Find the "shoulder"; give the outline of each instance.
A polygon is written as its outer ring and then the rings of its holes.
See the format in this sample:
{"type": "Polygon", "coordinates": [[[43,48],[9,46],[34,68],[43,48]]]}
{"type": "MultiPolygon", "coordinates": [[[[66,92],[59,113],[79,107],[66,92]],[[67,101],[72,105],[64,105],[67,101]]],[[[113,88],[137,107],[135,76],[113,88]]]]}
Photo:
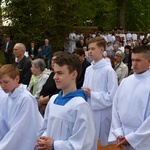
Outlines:
{"type": "Polygon", "coordinates": [[[127,65],[122,62],[121,62],[120,66],[123,67],[127,67],[127,65]]]}
{"type": "Polygon", "coordinates": [[[77,96],[73,98],[65,105],[71,107],[72,109],[76,109],[84,107],[88,107],[88,104],[85,100],[85,99],[79,96],[77,96]]]}
{"type": "Polygon", "coordinates": [[[24,66],[26,67],[30,66],[31,68],[31,62],[27,57],[24,62],[24,66]]]}
{"type": "Polygon", "coordinates": [[[126,85],[127,84],[131,84],[135,77],[133,73],[132,75],[130,75],[122,80],[120,86],[126,85]]]}
{"type": "Polygon", "coordinates": [[[24,56],[21,61],[20,63],[25,64],[31,64],[31,60],[30,60],[25,56],[24,56]]]}
{"type": "Polygon", "coordinates": [[[51,96],[50,101],[47,103],[53,103],[57,97],[59,95],[57,94],[53,94],[55,95],[51,96]]]}

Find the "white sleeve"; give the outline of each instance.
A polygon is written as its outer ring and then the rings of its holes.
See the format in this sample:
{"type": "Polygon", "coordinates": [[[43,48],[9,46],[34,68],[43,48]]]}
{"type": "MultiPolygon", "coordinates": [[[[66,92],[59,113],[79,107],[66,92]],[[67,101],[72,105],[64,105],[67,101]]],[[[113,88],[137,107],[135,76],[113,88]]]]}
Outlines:
{"type": "MultiPolygon", "coordinates": [[[[91,106],[92,110],[102,110],[107,108],[111,106],[112,106],[112,101],[115,93],[117,89],[118,85],[116,74],[113,70],[110,70],[107,75],[107,90],[104,91],[104,89],[100,92],[91,91],[91,97],[92,101],[91,106]]],[[[99,80],[98,82],[100,82],[99,80]]]]}

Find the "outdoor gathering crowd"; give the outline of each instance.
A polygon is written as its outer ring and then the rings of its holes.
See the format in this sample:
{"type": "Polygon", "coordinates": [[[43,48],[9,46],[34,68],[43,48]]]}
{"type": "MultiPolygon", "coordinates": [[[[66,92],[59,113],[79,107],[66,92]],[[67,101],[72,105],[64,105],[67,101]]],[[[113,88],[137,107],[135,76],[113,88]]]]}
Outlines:
{"type": "Polygon", "coordinates": [[[123,148],[126,150],[150,150],[150,130],[149,126],[150,122],[150,49],[150,33],[143,35],[132,34],[129,32],[125,35],[123,30],[119,30],[109,33],[95,32],[86,37],[82,34],[70,33],[64,42],[62,50],[54,52],[48,38],[44,40],[44,45],[37,48],[35,43],[31,41],[31,46],[27,49],[23,43],[14,43],[8,35],[4,35],[5,41],[2,47],[6,64],[0,66],[0,150],[97,150],[97,145],[98,139],[103,146],[115,143],[118,148],[123,148]]]}

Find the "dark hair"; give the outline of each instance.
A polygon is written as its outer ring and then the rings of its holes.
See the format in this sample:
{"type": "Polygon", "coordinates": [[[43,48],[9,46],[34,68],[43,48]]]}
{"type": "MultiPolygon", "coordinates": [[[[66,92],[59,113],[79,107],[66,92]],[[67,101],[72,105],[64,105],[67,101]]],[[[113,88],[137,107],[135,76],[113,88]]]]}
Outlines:
{"type": "Polygon", "coordinates": [[[131,52],[131,46],[127,45],[126,44],[125,49],[129,49],[129,52],[131,52]]]}
{"type": "Polygon", "coordinates": [[[106,44],[106,40],[102,37],[96,37],[94,38],[90,38],[88,42],[88,46],[90,43],[97,43],[98,48],[99,47],[103,47],[105,50],[106,44]]]}
{"type": "Polygon", "coordinates": [[[74,50],[73,54],[78,54],[80,56],[85,56],[85,52],[84,52],[83,48],[78,48],[74,50]]]}
{"type": "Polygon", "coordinates": [[[138,47],[133,48],[132,53],[136,54],[137,53],[141,53],[146,54],[144,55],[148,58],[150,58],[150,50],[148,46],[142,45],[140,46],[136,46],[138,47]]]}
{"type": "Polygon", "coordinates": [[[80,75],[81,71],[81,66],[82,66],[80,61],[78,57],[73,54],[62,52],[61,53],[57,53],[57,56],[54,60],[53,58],[54,63],[55,63],[60,66],[62,66],[67,65],[68,67],[69,73],[71,73],[76,70],[78,74],[77,79],[80,75]]]}

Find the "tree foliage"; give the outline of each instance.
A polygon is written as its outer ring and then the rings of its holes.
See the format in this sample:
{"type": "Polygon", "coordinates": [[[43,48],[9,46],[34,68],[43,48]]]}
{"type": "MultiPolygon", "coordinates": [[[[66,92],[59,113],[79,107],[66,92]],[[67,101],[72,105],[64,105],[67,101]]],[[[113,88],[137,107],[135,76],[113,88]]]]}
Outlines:
{"type": "Polygon", "coordinates": [[[10,27],[5,29],[4,31],[10,33],[13,37],[14,41],[21,42],[37,41],[38,43],[42,43],[43,39],[46,37],[50,38],[53,42],[53,44],[59,48],[61,47],[63,42],[63,38],[72,30],[74,26],[96,26],[100,28],[98,29],[105,30],[111,30],[115,27],[123,26],[125,30],[140,31],[147,31],[150,27],[150,0],[106,0],[96,0],[92,1],[82,0],[83,1],[77,0],[65,0],[61,1],[51,0],[5,0],[5,5],[6,5],[3,9],[3,17],[11,21],[10,27]]]}

